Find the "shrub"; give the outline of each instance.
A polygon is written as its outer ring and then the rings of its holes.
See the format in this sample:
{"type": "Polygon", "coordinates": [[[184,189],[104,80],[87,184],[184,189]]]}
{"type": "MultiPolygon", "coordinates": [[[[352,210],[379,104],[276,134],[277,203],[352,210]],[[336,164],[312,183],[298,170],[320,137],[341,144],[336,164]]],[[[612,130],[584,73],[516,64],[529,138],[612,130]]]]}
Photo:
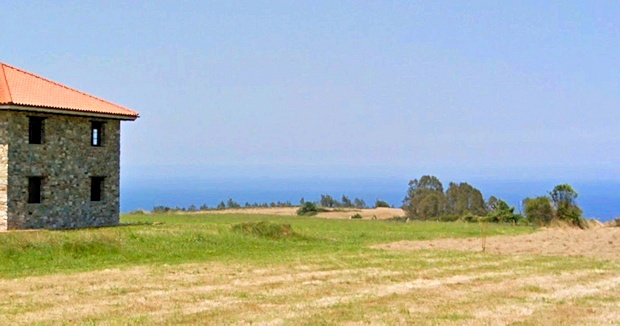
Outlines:
{"type": "Polygon", "coordinates": [[[494,198],[493,205],[489,205],[492,209],[485,219],[485,221],[495,223],[502,223],[502,222],[514,224],[518,223],[523,217],[522,215],[514,213],[514,207],[510,207],[507,203],[500,199],[494,198]]]}
{"type": "Polygon", "coordinates": [[[135,210],[125,214],[129,215],[145,215],[150,213],[142,209],[137,209],[139,210],[135,210]]]}
{"type": "Polygon", "coordinates": [[[375,208],[384,207],[388,208],[391,207],[390,204],[385,201],[377,199],[375,203],[375,208]]]}
{"type": "Polygon", "coordinates": [[[525,215],[529,222],[535,225],[539,226],[544,225],[548,225],[554,217],[554,211],[549,197],[543,196],[542,197],[530,198],[526,198],[524,201],[524,209],[525,215]]]}
{"type": "Polygon", "coordinates": [[[362,219],[362,216],[358,213],[356,214],[351,216],[350,218],[353,219],[362,219]]]}
{"type": "Polygon", "coordinates": [[[438,221],[445,222],[453,222],[459,220],[460,217],[457,215],[443,215],[439,217],[438,216],[438,221]]]}
{"type": "Polygon", "coordinates": [[[470,223],[477,222],[481,219],[479,217],[474,215],[470,213],[469,213],[465,215],[461,218],[464,221],[470,223]]]}
{"type": "Polygon", "coordinates": [[[238,233],[264,238],[275,239],[289,238],[294,236],[295,234],[290,224],[286,224],[272,223],[264,221],[259,222],[247,222],[235,224],[231,226],[232,231],[238,233]]]}
{"type": "Polygon", "coordinates": [[[315,215],[320,212],[325,212],[326,210],[322,208],[319,208],[315,203],[311,202],[304,202],[304,203],[297,211],[297,215],[302,216],[310,216],[315,215]]]}

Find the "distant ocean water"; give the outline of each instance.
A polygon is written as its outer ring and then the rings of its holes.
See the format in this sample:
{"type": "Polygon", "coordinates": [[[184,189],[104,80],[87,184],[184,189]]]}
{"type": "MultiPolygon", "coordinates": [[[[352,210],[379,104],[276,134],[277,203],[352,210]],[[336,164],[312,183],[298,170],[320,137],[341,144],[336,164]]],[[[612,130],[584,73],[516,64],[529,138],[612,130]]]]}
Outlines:
{"type": "MultiPolygon", "coordinates": [[[[352,200],[356,197],[361,198],[370,206],[378,199],[384,200],[396,207],[401,205],[407,189],[407,180],[350,178],[346,179],[328,178],[305,179],[301,178],[281,179],[269,178],[247,179],[207,179],[181,178],[176,180],[164,179],[151,180],[147,179],[123,182],[121,186],[121,212],[127,212],[139,209],[151,210],[156,205],[187,207],[193,204],[197,206],[204,204],[214,208],[220,201],[227,201],[230,197],[242,205],[246,202],[253,203],[288,201],[297,205],[302,197],[307,201],[318,201],[321,194],[329,194],[339,200],[344,193],[352,200]]],[[[579,194],[578,203],[583,210],[586,217],[607,221],[620,216],[620,182],[614,181],[571,182],[571,184],[579,194]]],[[[482,191],[486,199],[492,195],[502,199],[515,206],[517,211],[521,210],[521,203],[524,198],[544,195],[559,182],[549,181],[536,181],[532,182],[516,181],[475,181],[468,182],[482,191]]]]}

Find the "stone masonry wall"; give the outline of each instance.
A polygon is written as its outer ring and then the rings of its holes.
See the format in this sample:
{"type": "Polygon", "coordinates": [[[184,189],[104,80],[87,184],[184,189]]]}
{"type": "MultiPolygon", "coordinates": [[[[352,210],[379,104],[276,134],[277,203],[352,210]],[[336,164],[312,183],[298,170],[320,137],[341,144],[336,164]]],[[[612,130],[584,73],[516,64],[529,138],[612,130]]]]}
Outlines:
{"type": "Polygon", "coordinates": [[[0,114],[0,231],[7,230],[8,226],[7,222],[8,214],[7,210],[8,206],[7,191],[8,187],[8,115],[4,114],[0,114]]]}
{"type": "MultiPolygon", "coordinates": [[[[47,228],[65,228],[110,225],[118,224],[119,218],[120,121],[116,120],[48,114],[39,114],[16,111],[0,112],[7,116],[8,126],[8,229],[47,228]],[[29,116],[45,117],[43,144],[29,144],[29,116]],[[43,177],[41,191],[42,203],[28,203],[28,177],[43,177]],[[91,129],[92,121],[104,121],[103,134],[103,147],[91,146],[91,129]],[[104,177],[102,201],[91,201],[91,177],[104,177]]],[[[2,162],[0,158],[0,229],[2,212],[2,162]]],[[[2,137],[0,137],[0,155],[2,152],[2,137]]]]}

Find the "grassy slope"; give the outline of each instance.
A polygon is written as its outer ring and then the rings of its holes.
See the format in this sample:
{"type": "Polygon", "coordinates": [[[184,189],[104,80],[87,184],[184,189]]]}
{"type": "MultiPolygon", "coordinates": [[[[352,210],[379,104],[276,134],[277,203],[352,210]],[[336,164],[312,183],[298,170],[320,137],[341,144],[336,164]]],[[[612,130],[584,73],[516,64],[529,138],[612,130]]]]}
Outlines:
{"type": "MultiPolygon", "coordinates": [[[[268,263],[272,264],[293,260],[306,260],[315,257],[337,257],[344,253],[370,252],[368,245],[400,240],[430,239],[445,237],[462,237],[479,236],[481,230],[477,224],[446,223],[402,223],[373,220],[329,220],[316,218],[300,217],[196,214],[192,215],[125,215],[121,222],[135,225],[108,228],[62,231],[15,232],[0,234],[0,278],[7,278],[95,270],[113,267],[127,267],[152,264],[172,264],[207,261],[226,261],[268,263]],[[232,232],[230,226],[243,221],[264,221],[292,224],[294,231],[301,236],[292,239],[274,240],[245,236],[232,232]]],[[[532,229],[502,226],[491,226],[488,235],[523,233],[532,229]]]]}
{"type": "MultiPolygon", "coordinates": [[[[400,223],[371,220],[327,220],[315,218],[233,215],[176,215],[142,216],[123,216],[123,222],[144,224],[91,230],[18,232],[0,234],[0,286],[6,294],[0,298],[0,314],[6,324],[205,324],[248,324],[255,323],[291,325],[352,324],[610,324],[620,322],[620,266],[617,262],[597,260],[584,257],[560,257],[529,255],[503,255],[435,250],[400,252],[369,249],[371,244],[402,240],[479,236],[478,224],[442,223],[400,223]],[[265,220],[290,224],[299,236],[282,240],[262,239],[233,232],[230,226],[240,222],[265,220]],[[23,278],[25,275],[55,275],[23,278]]],[[[530,228],[490,226],[489,235],[532,232],[530,228]]]]}

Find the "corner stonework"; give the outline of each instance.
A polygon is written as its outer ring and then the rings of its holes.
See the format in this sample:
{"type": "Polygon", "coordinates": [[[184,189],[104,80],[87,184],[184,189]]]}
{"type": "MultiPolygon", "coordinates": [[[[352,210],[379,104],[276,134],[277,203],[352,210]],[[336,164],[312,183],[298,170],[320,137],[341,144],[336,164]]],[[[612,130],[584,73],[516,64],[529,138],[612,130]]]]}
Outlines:
{"type": "Polygon", "coordinates": [[[8,230],[8,193],[7,195],[8,187],[8,145],[4,144],[0,144],[0,231],[8,230]]]}

